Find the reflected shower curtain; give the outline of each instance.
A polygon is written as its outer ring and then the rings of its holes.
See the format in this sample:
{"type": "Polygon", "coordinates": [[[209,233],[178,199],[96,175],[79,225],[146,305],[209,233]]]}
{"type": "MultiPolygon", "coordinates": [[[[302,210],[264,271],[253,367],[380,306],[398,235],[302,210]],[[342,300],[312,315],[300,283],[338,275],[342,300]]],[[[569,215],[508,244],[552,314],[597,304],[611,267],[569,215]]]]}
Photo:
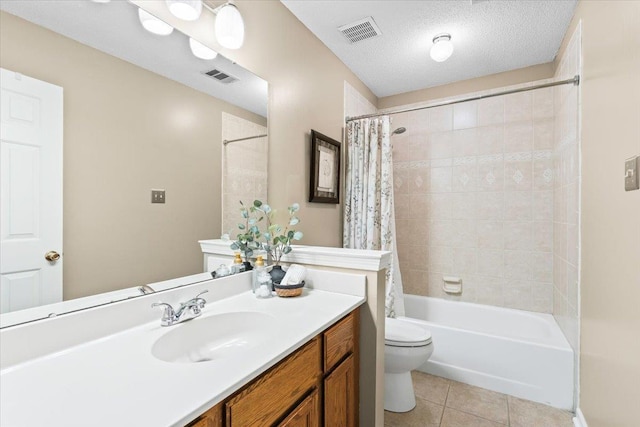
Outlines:
{"type": "Polygon", "coordinates": [[[346,184],[343,243],[344,248],[381,250],[392,251],[392,262],[386,274],[385,293],[385,311],[388,318],[404,315],[404,308],[401,277],[398,265],[394,212],[392,147],[390,137],[390,120],[388,116],[350,121],[347,125],[347,151],[346,184]]]}

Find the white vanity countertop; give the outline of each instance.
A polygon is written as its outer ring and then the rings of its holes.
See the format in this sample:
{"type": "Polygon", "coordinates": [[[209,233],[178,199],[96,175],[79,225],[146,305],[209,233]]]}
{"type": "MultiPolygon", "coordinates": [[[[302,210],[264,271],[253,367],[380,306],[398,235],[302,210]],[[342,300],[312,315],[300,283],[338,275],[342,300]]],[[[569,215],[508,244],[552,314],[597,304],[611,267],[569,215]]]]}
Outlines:
{"type": "Polygon", "coordinates": [[[155,358],[150,352],[154,342],[163,335],[182,326],[160,327],[160,310],[157,320],[140,326],[52,354],[9,367],[0,372],[0,423],[3,427],[140,426],[182,426],[238,390],[245,384],[272,366],[336,321],[364,302],[364,297],[330,292],[314,289],[306,289],[302,297],[286,298],[256,299],[250,291],[207,304],[201,317],[191,321],[196,322],[205,317],[226,312],[255,311],[272,315],[278,332],[262,347],[233,356],[214,361],[195,363],[168,363],[155,358]]]}

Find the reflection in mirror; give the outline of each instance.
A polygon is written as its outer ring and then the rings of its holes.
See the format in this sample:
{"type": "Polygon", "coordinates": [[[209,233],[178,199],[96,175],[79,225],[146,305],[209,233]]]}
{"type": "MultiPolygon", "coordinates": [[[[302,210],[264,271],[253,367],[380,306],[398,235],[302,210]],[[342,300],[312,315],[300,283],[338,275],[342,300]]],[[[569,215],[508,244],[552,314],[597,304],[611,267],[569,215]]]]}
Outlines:
{"type": "MultiPolygon", "coordinates": [[[[0,327],[143,294],[137,287],[148,284],[157,291],[206,279],[198,240],[219,237],[222,230],[222,206],[223,202],[222,169],[252,174],[251,191],[266,191],[266,137],[224,146],[221,141],[267,133],[267,83],[220,55],[209,61],[192,56],[188,37],[176,31],[164,36],[152,34],[141,27],[137,7],[128,2],[97,3],[88,1],[4,0],[0,3],[0,65],[2,73],[2,270],[0,327]],[[62,195],[46,213],[38,210],[44,206],[36,197],[55,195],[41,186],[56,177],[35,167],[44,155],[29,138],[55,114],[59,115],[62,155],[62,195]],[[39,220],[54,216],[55,209],[61,210],[62,242],[34,242],[43,235],[39,220]],[[14,82],[41,84],[60,95],[59,101],[41,102],[30,92],[19,93],[14,82]],[[37,256],[30,262],[14,244],[23,241],[37,256]],[[20,177],[33,192],[28,194],[7,184],[20,177]],[[165,190],[164,203],[152,203],[151,190],[165,190]],[[62,277],[58,290],[54,280],[45,276],[49,269],[62,277]],[[51,250],[61,255],[58,261],[48,261],[43,257],[51,250]],[[57,114],[31,107],[59,105],[57,114]],[[13,267],[5,266],[5,261],[17,262],[13,267]],[[251,165],[252,171],[243,171],[244,165],[251,165]]],[[[245,196],[230,177],[227,193],[245,196]]],[[[254,197],[267,197],[259,192],[254,197]]]]}

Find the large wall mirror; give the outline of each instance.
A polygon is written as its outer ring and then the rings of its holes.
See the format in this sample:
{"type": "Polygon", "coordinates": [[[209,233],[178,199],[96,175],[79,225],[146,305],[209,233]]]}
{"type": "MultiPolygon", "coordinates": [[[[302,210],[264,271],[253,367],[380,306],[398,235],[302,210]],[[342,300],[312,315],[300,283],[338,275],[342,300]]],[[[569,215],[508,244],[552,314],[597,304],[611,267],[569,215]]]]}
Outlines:
{"type": "Polygon", "coordinates": [[[194,57],[187,36],[175,30],[169,35],[155,35],[142,28],[137,6],[125,1],[102,3],[85,0],[3,0],[0,4],[0,65],[2,72],[2,192],[9,202],[2,205],[2,275],[0,327],[140,295],[137,287],[166,281],[184,286],[185,280],[169,281],[189,276],[191,281],[203,280],[203,258],[197,240],[217,238],[224,232],[223,215],[238,211],[230,201],[253,196],[254,192],[266,199],[266,136],[224,145],[223,141],[267,134],[268,83],[220,55],[210,61],[194,57]],[[49,101],[19,88],[32,79],[37,90],[39,83],[61,88],[62,186],[59,194],[44,188],[38,175],[56,181],[54,172],[41,171],[37,144],[29,143],[33,127],[42,130],[51,115],[49,101]],[[62,244],[39,243],[45,233],[36,220],[56,216],[56,202],[61,208],[62,244]],[[38,197],[59,198],[47,212],[30,192],[41,193],[38,197]],[[153,189],[165,190],[164,203],[151,203],[153,189]],[[25,254],[32,249],[37,254],[39,267],[27,264],[25,254]],[[49,252],[58,252],[60,259],[43,260],[49,252]],[[47,276],[52,271],[62,279],[59,285],[47,276]],[[27,248],[16,246],[21,241],[27,248]]]}

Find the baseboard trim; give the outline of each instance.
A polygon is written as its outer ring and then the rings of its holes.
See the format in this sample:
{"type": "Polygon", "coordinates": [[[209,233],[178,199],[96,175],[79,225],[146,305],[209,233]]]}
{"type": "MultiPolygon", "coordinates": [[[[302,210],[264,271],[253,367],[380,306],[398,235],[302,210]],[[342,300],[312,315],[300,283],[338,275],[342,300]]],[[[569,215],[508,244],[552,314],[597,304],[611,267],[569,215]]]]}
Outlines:
{"type": "Polygon", "coordinates": [[[573,421],[574,427],[588,427],[587,423],[582,412],[580,408],[577,408],[576,412],[576,416],[573,419],[573,421]]]}

